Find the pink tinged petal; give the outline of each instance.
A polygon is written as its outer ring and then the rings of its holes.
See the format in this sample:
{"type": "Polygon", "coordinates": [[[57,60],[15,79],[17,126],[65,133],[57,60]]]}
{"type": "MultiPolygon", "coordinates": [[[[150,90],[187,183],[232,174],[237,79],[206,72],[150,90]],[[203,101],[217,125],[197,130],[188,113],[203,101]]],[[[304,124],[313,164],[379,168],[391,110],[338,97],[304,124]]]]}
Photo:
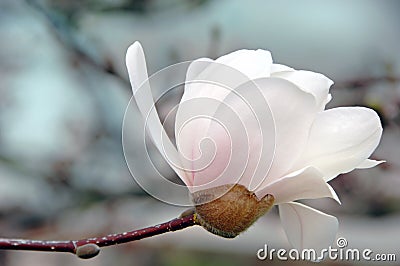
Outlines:
{"type": "Polygon", "coordinates": [[[383,160],[384,161],[370,160],[372,159],[367,159],[365,160],[356,167],[356,169],[366,169],[374,167],[382,163],[387,162],[383,160]]]}
{"type": "Polygon", "coordinates": [[[271,76],[278,77],[288,80],[292,82],[298,86],[303,90],[310,93],[315,97],[319,110],[323,110],[325,106],[331,98],[329,95],[329,89],[334,82],[322,74],[309,71],[297,70],[299,71],[292,71],[278,72],[271,74],[271,76]]]}
{"type": "MultiPolygon", "coordinates": [[[[227,167],[224,175],[229,184],[239,183],[251,190],[255,189],[265,178],[269,170],[274,155],[275,143],[275,125],[272,113],[264,96],[262,88],[258,87],[257,80],[254,82],[251,81],[241,85],[233,91],[227,95],[213,116],[214,119],[224,125],[229,133],[229,140],[231,144],[232,156],[227,162],[227,167]]],[[[210,126],[210,132],[212,132],[214,126],[210,126]]],[[[225,143],[216,142],[218,146],[225,143]]],[[[219,180],[224,180],[224,177],[219,180]]]]}
{"type": "Polygon", "coordinates": [[[193,192],[227,184],[234,184],[234,174],[240,176],[240,169],[236,168],[237,164],[231,164],[232,160],[240,164],[245,164],[247,158],[241,154],[237,154],[233,155],[232,152],[233,148],[237,149],[239,143],[235,143],[236,147],[232,141],[232,136],[220,122],[211,122],[210,128],[207,133],[206,138],[209,142],[202,143],[201,152],[196,152],[201,159],[194,161],[192,167],[196,170],[192,170],[193,176],[193,187],[189,189],[193,192]],[[207,167],[201,168],[204,165],[203,158],[206,158],[209,163],[207,167]],[[235,160],[231,157],[240,155],[240,158],[235,160]],[[207,158],[213,158],[210,160],[207,158]]]}
{"type": "Polygon", "coordinates": [[[268,194],[272,194],[275,199],[275,204],[285,203],[301,199],[313,199],[327,197],[334,198],[339,204],[340,202],[337,195],[331,186],[326,183],[321,172],[312,167],[307,167],[277,180],[274,182],[261,189],[256,191],[257,198],[261,198],[268,194]]]}
{"type": "MultiPolygon", "coordinates": [[[[377,146],[380,140],[382,133],[382,128],[379,117],[376,112],[371,109],[360,107],[343,107],[332,109],[319,113],[316,118],[311,129],[309,141],[303,155],[297,164],[298,169],[307,165],[314,166],[323,173],[326,181],[330,180],[342,173],[346,173],[351,171],[360,165],[363,166],[363,162],[370,156],[377,146]]],[[[371,165],[371,163],[364,163],[371,165]]]]}
{"type": "MultiPolygon", "coordinates": [[[[176,117],[176,122],[175,133],[179,131],[187,121],[187,117],[208,116],[216,111],[217,105],[214,103],[222,102],[227,95],[241,85],[249,81],[250,78],[254,78],[260,76],[269,76],[269,71],[272,60],[270,52],[262,50],[239,50],[221,57],[214,61],[207,58],[201,58],[192,62],[188,68],[185,84],[185,90],[180,103],[188,102],[182,106],[179,106],[176,117]],[[204,106],[204,101],[200,100],[201,103],[197,103],[199,98],[203,98],[210,99],[210,104],[204,106]]],[[[198,129],[193,131],[197,136],[197,141],[204,137],[204,132],[208,127],[208,123],[203,119],[201,124],[190,124],[198,129]]],[[[182,144],[178,142],[178,148],[182,144]]],[[[187,141],[182,140],[183,144],[187,141]]],[[[186,147],[182,147],[184,151],[186,147]]]]}
{"type": "Polygon", "coordinates": [[[210,175],[206,178],[197,179],[196,184],[205,183],[217,177],[227,163],[223,164],[220,159],[224,158],[228,160],[230,153],[230,144],[224,142],[229,140],[219,124],[215,121],[214,116],[225,97],[242,84],[249,81],[248,77],[234,68],[213,61],[208,59],[199,59],[192,62],[189,67],[187,72],[185,84],[185,90],[177,111],[175,126],[175,133],[177,146],[181,156],[181,162],[189,177],[191,185],[196,173],[199,175],[206,172],[200,170],[208,169],[210,175]],[[211,135],[210,137],[209,131],[212,126],[220,128],[211,135]],[[220,132],[220,136],[215,135],[216,132],[220,132]],[[222,150],[228,151],[222,154],[222,150]],[[218,141],[213,140],[213,138],[218,139],[218,141]],[[217,166],[217,162],[222,164],[217,166]],[[219,150],[218,154],[215,149],[219,150]],[[217,142],[221,140],[221,144],[217,142]]]}
{"type": "MultiPolygon", "coordinates": [[[[303,150],[308,138],[309,130],[317,112],[314,97],[310,94],[305,92],[289,81],[277,78],[262,78],[241,85],[226,96],[216,112],[210,115],[220,121],[222,125],[235,125],[228,128],[229,135],[223,137],[222,130],[212,129],[219,127],[218,123],[211,123],[208,132],[213,132],[212,134],[206,133],[203,138],[215,139],[216,155],[215,160],[203,171],[196,171],[193,176],[195,184],[199,185],[218,179],[214,184],[233,183],[240,179],[239,183],[244,185],[254,191],[258,186],[265,185],[285,175],[303,150]],[[231,157],[219,155],[219,151],[230,155],[231,157]],[[232,121],[238,118],[237,125],[232,121]]],[[[177,137],[180,149],[187,156],[194,155],[193,158],[197,158],[200,154],[199,145],[197,132],[205,131],[199,124],[193,123],[189,131],[181,130],[186,136],[177,137]],[[185,139],[184,143],[180,143],[180,139],[185,139]]],[[[198,110],[209,110],[208,105],[199,103],[198,110]]]]}
{"type": "Polygon", "coordinates": [[[272,57],[270,52],[265,50],[257,49],[259,50],[239,50],[220,57],[214,61],[223,64],[236,69],[246,75],[248,78],[253,79],[265,77],[269,77],[272,63],[272,57]]]}
{"type": "Polygon", "coordinates": [[[188,100],[179,104],[175,122],[175,137],[178,150],[180,154],[180,160],[186,172],[191,185],[193,185],[194,176],[197,171],[207,168],[215,159],[216,154],[215,150],[216,148],[214,144],[207,135],[207,132],[212,122],[212,116],[220,102],[214,100],[205,98],[197,98],[188,100]],[[207,109],[203,107],[207,105],[207,109]]]}
{"type": "Polygon", "coordinates": [[[336,217],[327,214],[299,203],[291,202],[293,203],[286,203],[279,205],[279,212],[282,224],[288,239],[292,246],[300,251],[304,249],[314,249],[318,252],[322,249],[332,245],[338,229],[338,221],[336,217]]]}
{"type": "Polygon", "coordinates": [[[294,84],[286,80],[278,78],[266,78],[264,79],[255,80],[256,84],[261,88],[263,94],[271,109],[274,121],[274,127],[262,129],[265,133],[274,128],[275,128],[275,152],[272,164],[267,176],[261,185],[261,187],[266,185],[286,175],[298,159],[305,147],[308,138],[311,125],[315,118],[317,111],[314,98],[311,94],[304,91],[294,84]]]}
{"type": "Polygon", "coordinates": [[[146,124],[147,129],[155,145],[162,155],[174,170],[186,184],[188,184],[188,180],[184,172],[181,170],[178,155],[176,149],[168,137],[161,123],[156,109],[155,108],[150,86],[148,79],[147,68],[144,53],[142,47],[139,42],[136,42],[128,48],[126,56],[126,64],[128,71],[134,97],[134,98],[146,124]]]}

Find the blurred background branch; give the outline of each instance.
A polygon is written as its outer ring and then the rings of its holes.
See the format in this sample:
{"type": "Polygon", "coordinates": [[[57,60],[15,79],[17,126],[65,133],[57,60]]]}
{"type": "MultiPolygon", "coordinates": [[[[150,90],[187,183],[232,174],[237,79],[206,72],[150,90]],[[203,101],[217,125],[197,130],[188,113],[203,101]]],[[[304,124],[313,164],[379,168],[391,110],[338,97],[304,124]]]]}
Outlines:
{"type": "MultiPolygon", "coordinates": [[[[181,214],[182,208],[165,204],[150,197],[135,183],[126,165],[121,143],[122,125],[125,109],[131,96],[124,60],[126,48],[134,41],[140,40],[145,50],[150,74],[177,62],[204,57],[214,58],[237,49],[266,49],[271,51],[276,62],[323,73],[335,81],[329,107],[359,105],[371,107],[378,111],[385,126],[382,142],[373,157],[389,161],[379,168],[343,175],[332,182],[343,203],[340,207],[328,200],[312,201],[311,205],[338,216],[341,222],[340,235],[345,237],[353,247],[367,248],[398,253],[398,240],[392,236],[399,234],[400,136],[400,62],[399,1],[354,0],[345,4],[331,0],[322,2],[315,0],[305,2],[256,0],[250,4],[244,1],[180,0],[97,0],[72,1],[30,0],[22,1],[4,0],[0,2],[0,159],[0,236],[38,239],[74,239],[144,227],[181,214]]],[[[279,248],[287,244],[277,213],[273,211],[233,242],[219,239],[195,227],[154,239],[149,239],[102,251],[101,255],[84,265],[195,265],[259,265],[254,253],[265,244],[279,248]]],[[[0,251],[0,265],[83,265],[71,256],[12,252],[0,251]]],[[[132,149],[139,164],[143,154],[135,150],[144,138],[141,119],[138,114],[131,123],[137,127],[132,136],[132,149]]],[[[153,147],[148,147],[152,158],[160,171],[173,179],[174,174],[153,147]]],[[[168,99],[163,99],[158,107],[162,118],[179,96],[177,92],[168,99]]],[[[154,90],[164,90],[162,84],[154,90]]],[[[269,265],[282,265],[275,261],[269,265]]],[[[143,173],[150,173],[144,166],[143,173]]]]}
{"type": "MultiPolygon", "coordinates": [[[[101,71],[118,77],[121,81],[126,83],[128,89],[130,86],[126,79],[117,73],[115,71],[111,61],[103,62],[99,61],[96,57],[90,54],[90,51],[87,46],[80,44],[79,36],[73,26],[77,22],[74,22],[74,14],[79,11],[90,9],[89,3],[84,4],[80,3],[76,3],[76,7],[68,12],[62,9],[58,11],[50,8],[36,0],[26,0],[27,3],[44,17],[48,23],[48,27],[62,46],[71,53],[71,57],[75,60],[77,64],[86,63],[101,71]]],[[[137,4],[137,9],[145,5],[143,4],[137,4]]]]}

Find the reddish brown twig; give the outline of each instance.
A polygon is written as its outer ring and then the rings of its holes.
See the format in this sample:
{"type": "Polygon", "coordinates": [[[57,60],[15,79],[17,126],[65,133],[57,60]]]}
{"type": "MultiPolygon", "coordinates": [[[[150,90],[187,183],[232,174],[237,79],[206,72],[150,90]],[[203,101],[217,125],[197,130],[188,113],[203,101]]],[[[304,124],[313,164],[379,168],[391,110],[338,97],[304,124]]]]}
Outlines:
{"type": "Polygon", "coordinates": [[[177,218],[161,224],[137,230],[115,234],[111,234],[103,237],[97,237],[78,240],[58,241],[38,240],[12,239],[0,238],[0,249],[19,250],[47,251],[54,252],[69,252],[75,254],[81,258],[91,258],[97,255],[100,251],[100,247],[108,246],[125,243],[142,239],[165,233],[167,232],[180,230],[192,226],[196,224],[194,214],[192,214],[181,218],[177,218]]]}

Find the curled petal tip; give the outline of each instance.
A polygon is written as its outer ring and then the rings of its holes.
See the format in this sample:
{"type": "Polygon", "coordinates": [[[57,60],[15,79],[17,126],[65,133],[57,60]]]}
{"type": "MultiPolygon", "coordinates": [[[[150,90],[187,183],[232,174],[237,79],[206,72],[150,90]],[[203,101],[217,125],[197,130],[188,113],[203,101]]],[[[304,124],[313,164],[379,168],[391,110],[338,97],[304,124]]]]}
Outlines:
{"type": "Polygon", "coordinates": [[[126,62],[128,67],[128,63],[129,63],[137,57],[138,53],[142,52],[143,54],[143,49],[140,43],[141,42],[136,41],[128,47],[126,55],[126,62]]]}
{"type": "Polygon", "coordinates": [[[137,41],[128,47],[126,55],[126,64],[131,84],[134,94],[141,84],[147,80],[148,78],[146,62],[144,52],[140,42],[137,41]]]}
{"type": "Polygon", "coordinates": [[[128,51],[127,54],[139,51],[141,50],[142,52],[143,50],[141,43],[138,41],[136,41],[128,47],[128,51]]]}
{"type": "Polygon", "coordinates": [[[366,169],[374,167],[383,163],[387,163],[386,162],[385,160],[381,160],[377,161],[379,160],[366,159],[366,160],[360,163],[356,168],[357,169],[366,169]]]}

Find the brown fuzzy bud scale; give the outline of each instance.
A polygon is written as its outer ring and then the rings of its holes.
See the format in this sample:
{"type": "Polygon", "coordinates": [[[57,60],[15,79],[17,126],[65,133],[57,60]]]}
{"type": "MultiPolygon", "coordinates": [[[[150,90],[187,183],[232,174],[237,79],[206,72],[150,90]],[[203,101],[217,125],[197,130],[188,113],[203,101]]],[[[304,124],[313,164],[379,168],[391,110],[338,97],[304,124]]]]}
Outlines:
{"type": "Polygon", "coordinates": [[[226,185],[199,191],[192,194],[193,201],[195,205],[195,215],[196,222],[211,233],[227,238],[234,238],[253,224],[256,220],[267,212],[273,206],[274,198],[272,195],[267,195],[259,200],[255,194],[242,185],[236,184],[234,185],[226,185]]]}

